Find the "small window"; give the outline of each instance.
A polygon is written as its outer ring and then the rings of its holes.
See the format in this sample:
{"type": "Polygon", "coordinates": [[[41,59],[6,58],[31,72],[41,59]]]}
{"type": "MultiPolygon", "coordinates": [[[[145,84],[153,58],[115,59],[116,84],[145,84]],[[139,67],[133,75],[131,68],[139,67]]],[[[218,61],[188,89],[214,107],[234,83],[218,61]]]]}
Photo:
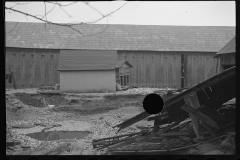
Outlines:
{"type": "Polygon", "coordinates": [[[124,76],[120,76],[120,82],[121,86],[126,86],[130,85],[130,76],[128,75],[122,75],[124,76]]]}

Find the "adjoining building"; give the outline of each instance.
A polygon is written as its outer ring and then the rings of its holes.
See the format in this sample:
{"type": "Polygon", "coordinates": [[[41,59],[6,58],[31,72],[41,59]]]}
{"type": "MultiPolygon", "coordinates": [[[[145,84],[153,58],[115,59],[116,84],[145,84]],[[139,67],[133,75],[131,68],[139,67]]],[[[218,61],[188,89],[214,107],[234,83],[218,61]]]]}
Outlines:
{"type": "Polygon", "coordinates": [[[59,65],[58,70],[60,74],[60,88],[61,92],[83,92],[87,93],[92,92],[98,93],[99,92],[116,92],[116,71],[117,57],[117,53],[112,51],[82,50],[61,50],[60,52],[59,65]]]}
{"type": "Polygon", "coordinates": [[[216,53],[215,58],[218,58],[218,62],[219,66],[218,67],[218,71],[220,71],[220,72],[224,70],[232,67],[235,66],[236,62],[235,63],[236,59],[235,60],[236,52],[236,36],[234,36],[227,44],[216,53]]]}

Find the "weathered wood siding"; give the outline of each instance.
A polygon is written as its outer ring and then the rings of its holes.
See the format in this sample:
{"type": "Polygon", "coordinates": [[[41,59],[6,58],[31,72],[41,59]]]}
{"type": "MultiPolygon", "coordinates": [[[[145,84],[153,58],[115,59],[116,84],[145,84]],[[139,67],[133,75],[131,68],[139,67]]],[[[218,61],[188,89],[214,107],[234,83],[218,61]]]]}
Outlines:
{"type": "Polygon", "coordinates": [[[131,86],[142,87],[160,87],[181,88],[181,54],[184,54],[184,63],[183,61],[184,69],[184,75],[185,79],[184,83],[184,87],[189,87],[194,85],[216,74],[217,64],[217,59],[212,57],[216,54],[212,52],[208,53],[200,52],[166,52],[134,51],[118,51],[118,60],[126,60],[134,66],[131,69],[131,81],[130,79],[131,86]]]}
{"type": "Polygon", "coordinates": [[[126,60],[133,66],[130,70],[131,77],[130,82],[131,86],[142,87],[165,87],[180,88],[181,84],[181,54],[172,52],[161,52],[139,51],[118,51],[118,60],[126,60]]]}
{"type": "MultiPolygon", "coordinates": [[[[130,82],[131,86],[142,87],[156,87],[163,88],[161,87],[181,88],[181,55],[185,54],[185,63],[184,61],[185,69],[185,87],[190,87],[216,74],[218,58],[212,58],[216,53],[192,52],[176,52],[138,51],[118,51],[118,60],[126,60],[133,66],[130,70],[130,82]]],[[[38,87],[42,85],[53,85],[60,83],[59,78],[59,73],[57,70],[60,50],[36,49],[10,48],[6,48],[6,72],[13,70],[17,88],[38,87]]],[[[235,63],[235,55],[233,60],[233,56],[225,58],[225,60],[218,64],[218,69],[223,64],[230,64],[235,63]]],[[[6,87],[12,87],[11,85],[6,87]]]]}
{"type": "Polygon", "coordinates": [[[235,53],[229,53],[231,54],[226,54],[220,55],[220,59],[221,65],[235,65],[235,53]]]}
{"type": "Polygon", "coordinates": [[[215,53],[194,52],[192,53],[185,53],[186,57],[185,78],[185,87],[190,87],[202,81],[207,79],[216,74],[217,64],[217,60],[218,59],[214,58],[215,53]]]}
{"type": "MultiPolygon", "coordinates": [[[[16,83],[16,87],[19,88],[25,88],[38,87],[42,85],[54,85],[59,82],[59,74],[57,70],[58,64],[59,54],[59,50],[37,49],[33,49],[13,48],[6,48],[6,71],[13,71],[16,83]]],[[[9,87],[13,87],[11,86],[6,86],[9,87]]]]}

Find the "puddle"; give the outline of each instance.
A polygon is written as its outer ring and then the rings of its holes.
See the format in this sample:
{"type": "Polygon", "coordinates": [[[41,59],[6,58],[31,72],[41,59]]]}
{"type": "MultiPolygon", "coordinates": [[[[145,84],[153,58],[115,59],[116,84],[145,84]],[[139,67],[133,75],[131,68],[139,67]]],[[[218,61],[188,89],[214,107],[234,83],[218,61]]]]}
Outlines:
{"type": "Polygon", "coordinates": [[[75,139],[73,138],[79,139],[83,139],[83,138],[91,133],[90,131],[50,131],[46,132],[38,132],[27,134],[26,135],[30,137],[41,141],[45,140],[47,141],[63,139],[75,139]]]}

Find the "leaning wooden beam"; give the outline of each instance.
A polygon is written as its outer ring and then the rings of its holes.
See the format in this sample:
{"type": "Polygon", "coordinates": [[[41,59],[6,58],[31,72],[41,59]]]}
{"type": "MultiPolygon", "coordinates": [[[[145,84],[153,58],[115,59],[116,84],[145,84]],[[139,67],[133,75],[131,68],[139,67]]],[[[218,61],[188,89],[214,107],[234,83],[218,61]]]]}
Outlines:
{"type": "Polygon", "coordinates": [[[193,108],[192,108],[189,106],[185,104],[185,105],[181,107],[181,108],[187,112],[188,112],[194,115],[199,119],[204,122],[208,124],[212,127],[217,128],[215,129],[219,129],[218,125],[210,118],[201,112],[193,108]]]}
{"type": "Polygon", "coordinates": [[[134,142],[138,142],[143,140],[146,139],[151,138],[149,137],[157,136],[161,135],[161,134],[166,132],[172,128],[173,127],[177,125],[182,121],[185,119],[179,119],[179,120],[175,122],[167,127],[163,129],[158,132],[154,133],[153,134],[141,137],[133,138],[129,138],[128,140],[112,145],[108,147],[108,150],[111,150],[117,147],[118,147],[129,144],[134,142]]]}
{"type": "MultiPolygon", "coordinates": [[[[165,101],[164,111],[168,110],[170,111],[178,109],[182,109],[180,108],[183,104],[181,106],[177,105],[184,99],[184,97],[190,94],[194,91],[194,92],[201,91],[204,89],[205,94],[206,92],[206,88],[210,88],[212,91],[211,86],[213,85],[220,84],[224,84],[225,87],[228,88],[229,92],[223,93],[221,95],[226,98],[224,98],[218,99],[220,98],[215,98],[214,101],[215,104],[219,104],[224,103],[229,100],[235,97],[235,70],[235,66],[233,67],[213,76],[206,80],[186,90],[181,93],[174,96],[175,97],[170,98],[165,101]],[[228,82],[230,81],[231,83],[228,82]]],[[[131,118],[115,127],[119,127],[119,130],[127,127],[145,118],[146,118],[151,115],[147,112],[143,112],[131,118]]],[[[207,100],[205,101],[209,101],[209,94],[205,99],[207,100]]],[[[204,101],[203,104],[205,103],[204,101]]]]}

